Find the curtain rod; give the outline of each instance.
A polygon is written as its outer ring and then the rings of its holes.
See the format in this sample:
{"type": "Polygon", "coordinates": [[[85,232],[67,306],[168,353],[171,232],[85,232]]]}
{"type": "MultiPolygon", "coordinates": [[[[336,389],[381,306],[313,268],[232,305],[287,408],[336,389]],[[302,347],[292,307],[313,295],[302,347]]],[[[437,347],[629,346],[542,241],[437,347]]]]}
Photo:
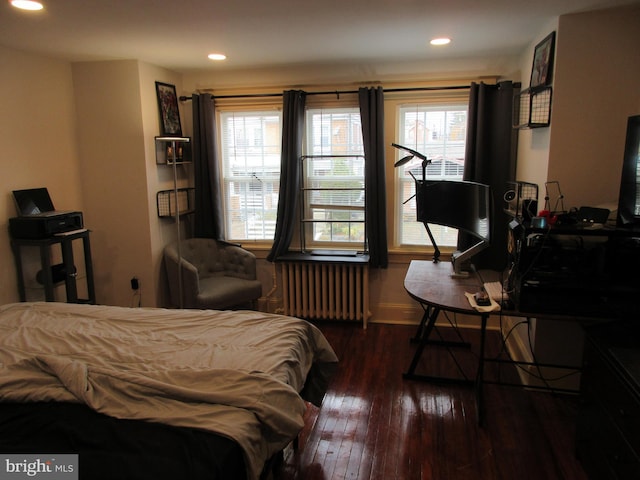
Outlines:
{"type": "MultiPolygon", "coordinates": [[[[426,87],[413,87],[401,88],[383,89],[384,92],[400,92],[423,91],[456,90],[469,89],[470,85],[458,85],[456,86],[426,87]]],[[[247,94],[229,95],[213,96],[217,99],[250,98],[273,97],[281,97],[283,93],[266,93],[264,94],[247,94]]],[[[356,94],[360,91],[356,90],[335,90],[333,91],[306,92],[307,95],[329,95],[356,94]]],[[[192,100],[192,96],[180,96],[179,101],[187,101],[192,100]]]]}

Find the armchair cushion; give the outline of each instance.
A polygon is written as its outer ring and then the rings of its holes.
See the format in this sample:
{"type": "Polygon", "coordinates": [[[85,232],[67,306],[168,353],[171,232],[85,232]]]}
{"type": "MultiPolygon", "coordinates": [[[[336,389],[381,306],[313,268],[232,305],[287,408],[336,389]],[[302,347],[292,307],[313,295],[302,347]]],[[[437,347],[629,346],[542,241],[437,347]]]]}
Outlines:
{"type": "MultiPolygon", "coordinates": [[[[224,309],[252,303],[261,296],[262,285],[256,278],[256,260],[253,254],[239,246],[210,239],[195,238],[182,241],[180,245],[184,308],[224,309]]],[[[177,242],[165,247],[164,255],[167,271],[171,301],[176,306],[180,305],[179,299],[177,242]]]]}
{"type": "Polygon", "coordinates": [[[248,280],[227,276],[212,276],[200,280],[200,292],[196,297],[196,308],[211,308],[218,309],[227,308],[235,306],[244,305],[260,297],[261,293],[261,284],[255,280],[248,280]]]}

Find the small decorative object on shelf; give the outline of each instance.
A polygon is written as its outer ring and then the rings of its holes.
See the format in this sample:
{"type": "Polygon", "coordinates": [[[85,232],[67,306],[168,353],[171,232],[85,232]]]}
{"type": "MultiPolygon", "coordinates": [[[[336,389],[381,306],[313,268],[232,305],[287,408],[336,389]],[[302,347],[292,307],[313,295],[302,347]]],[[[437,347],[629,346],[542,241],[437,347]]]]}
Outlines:
{"type": "Polygon", "coordinates": [[[176,164],[191,163],[192,159],[190,137],[181,137],[161,136],[155,137],[156,149],[156,164],[171,165],[175,162],[176,164]]]}
{"type": "Polygon", "coordinates": [[[551,86],[543,86],[522,90],[519,94],[515,96],[513,107],[513,127],[518,129],[548,127],[550,123],[552,88],[551,86]]]}
{"type": "Polygon", "coordinates": [[[194,204],[194,198],[195,188],[179,188],[177,191],[177,202],[176,199],[176,192],[173,190],[165,190],[157,192],[157,210],[159,218],[173,218],[177,215],[185,215],[193,212],[194,204]]]}

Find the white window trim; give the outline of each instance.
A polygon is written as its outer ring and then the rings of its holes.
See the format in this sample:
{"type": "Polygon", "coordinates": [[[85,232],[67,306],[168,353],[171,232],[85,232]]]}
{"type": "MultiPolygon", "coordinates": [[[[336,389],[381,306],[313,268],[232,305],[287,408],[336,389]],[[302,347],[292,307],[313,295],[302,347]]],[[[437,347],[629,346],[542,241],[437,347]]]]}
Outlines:
{"type": "MultiPolygon", "coordinates": [[[[401,242],[401,227],[403,200],[399,198],[401,185],[400,173],[393,165],[403,154],[390,144],[397,143],[400,136],[400,108],[405,105],[418,104],[437,106],[450,106],[459,105],[468,108],[468,102],[469,94],[468,90],[454,91],[414,92],[410,94],[394,95],[385,96],[385,137],[387,164],[387,183],[389,187],[387,199],[387,211],[391,220],[388,223],[389,253],[410,253],[429,254],[433,252],[433,247],[429,245],[406,244],[401,242]]],[[[443,254],[450,253],[455,250],[455,246],[448,246],[438,245],[443,254]]],[[[427,234],[425,229],[425,239],[427,234]]]]}

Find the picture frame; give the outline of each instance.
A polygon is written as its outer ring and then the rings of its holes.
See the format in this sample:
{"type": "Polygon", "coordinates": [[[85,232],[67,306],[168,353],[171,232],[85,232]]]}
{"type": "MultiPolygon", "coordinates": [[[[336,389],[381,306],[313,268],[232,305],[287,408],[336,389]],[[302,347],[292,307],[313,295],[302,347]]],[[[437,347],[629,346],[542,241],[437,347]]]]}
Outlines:
{"type": "Polygon", "coordinates": [[[555,31],[554,31],[537,44],[534,50],[534,54],[530,82],[530,88],[535,89],[533,88],[550,85],[552,82],[553,66],[555,43],[555,31]]]}
{"type": "Polygon", "coordinates": [[[161,135],[172,136],[182,136],[182,132],[178,104],[178,99],[175,86],[170,84],[155,81],[160,118],[161,135]]]}

